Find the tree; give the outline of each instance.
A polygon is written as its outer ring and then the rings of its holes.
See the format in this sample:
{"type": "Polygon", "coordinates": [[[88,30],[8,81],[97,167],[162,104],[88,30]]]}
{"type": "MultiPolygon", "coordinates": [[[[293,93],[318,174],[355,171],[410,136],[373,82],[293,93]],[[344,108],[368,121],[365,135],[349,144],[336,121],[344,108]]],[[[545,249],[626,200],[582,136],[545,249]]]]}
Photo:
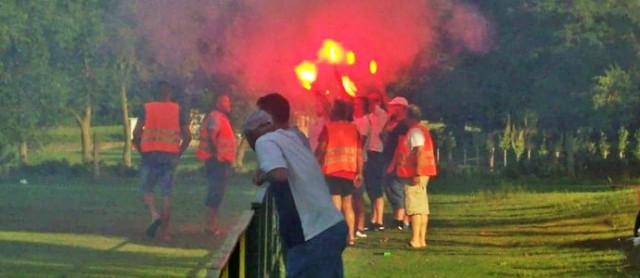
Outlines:
{"type": "Polygon", "coordinates": [[[499,138],[499,147],[503,152],[503,166],[506,167],[508,166],[508,151],[512,146],[511,144],[513,140],[513,127],[511,123],[510,117],[508,117],[503,131],[499,138]]]}
{"type": "Polygon", "coordinates": [[[3,110],[0,114],[0,125],[3,135],[3,143],[19,145],[20,158],[23,163],[27,161],[28,146],[36,143],[46,129],[56,123],[59,119],[61,106],[59,99],[67,93],[68,79],[56,69],[56,65],[52,63],[52,52],[63,46],[55,39],[60,35],[57,23],[56,3],[52,1],[39,2],[10,0],[0,2],[0,30],[4,31],[0,39],[0,93],[2,97],[0,101],[3,110]]]}
{"type": "Polygon", "coordinates": [[[82,159],[86,164],[91,158],[92,143],[91,130],[93,114],[97,105],[108,105],[114,103],[114,96],[110,92],[112,68],[110,66],[110,60],[104,48],[107,37],[104,16],[110,6],[108,1],[92,0],[73,2],[60,0],[58,13],[66,15],[57,20],[61,23],[59,40],[63,42],[64,47],[59,53],[58,58],[64,72],[70,79],[69,92],[66,102],[67,109],[74,117],[81,131],[82,153],[82,159]]]}

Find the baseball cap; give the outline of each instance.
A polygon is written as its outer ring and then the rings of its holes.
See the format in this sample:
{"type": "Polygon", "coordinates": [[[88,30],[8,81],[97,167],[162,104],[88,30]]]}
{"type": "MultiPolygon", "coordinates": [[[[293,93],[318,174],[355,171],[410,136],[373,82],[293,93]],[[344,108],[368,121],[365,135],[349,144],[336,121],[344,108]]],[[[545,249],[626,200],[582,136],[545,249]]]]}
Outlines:
{"type": "Polygon", "coordinates": [[[247,134],[256,130],[259,128],[269,124],[272,124],[273,122],[271,115],[263,110],[257,110],[249,115],[246,119],[243,128],[243,134],[247,134]]]}
{"type": "Polygon", "coordinates": [[[395,105],[408,106],[408,102],[405,98],[401,97],[394,97],[390,102],[389,100],[388,105],[395,105]]]}

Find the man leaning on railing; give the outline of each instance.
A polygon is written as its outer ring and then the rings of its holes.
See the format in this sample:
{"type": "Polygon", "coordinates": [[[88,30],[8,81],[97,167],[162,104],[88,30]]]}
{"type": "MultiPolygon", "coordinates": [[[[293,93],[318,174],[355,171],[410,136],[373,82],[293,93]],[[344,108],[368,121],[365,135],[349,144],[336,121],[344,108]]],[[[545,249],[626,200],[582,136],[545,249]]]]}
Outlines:
{"type": "Polygon", "coordinates": [[[269,182],[270,190],[274,197],[279,219],[279,229],[284,251],[287,277],[343,277],[342,253],[346,246],[347,228],[342,214],[336,210],[332,203],[326,182],[317,161],[311,152],[306,138],[297,128],[288,126],[290,106],[288,101],[278,93],[263,96],[257,103],[261,109],[251,114],[245,122],[243,131],[250,145],[256,151],[259,168],[253,181],[258,185],[269,182]]]}

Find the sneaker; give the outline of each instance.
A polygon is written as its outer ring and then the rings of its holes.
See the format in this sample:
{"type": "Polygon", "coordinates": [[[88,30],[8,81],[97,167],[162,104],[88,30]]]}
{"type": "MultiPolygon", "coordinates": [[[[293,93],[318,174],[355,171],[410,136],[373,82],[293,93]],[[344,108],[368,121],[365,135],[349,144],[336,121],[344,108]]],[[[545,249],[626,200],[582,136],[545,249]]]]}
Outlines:
{"type": "Polygon", "coordinates": [[[148,227],[146,231],[146,235],[151,238],[155,237],[156,232],[161,223],[161,221],[159,218],[155,218],[148,227]]]}
{"type": "Polygon", "coordinates": [[[403,221],[398,220],[394,220],[394,227],[399,230],[402,231],[405,229],[405,223],[404,225],[403,221]]]}
{"type": "Polygon", "coordinates": [[[376,226],[376,231],[384,231],[385,229],[384,225],[382,224],[375,224],[376,226]]]}
{"type": "Polygon", "coordinates": [[[356,231],[355,236],[358,238],[367,238],[367,234],[365,234],[363,230],[362,232],[360,231],[356,231]]]}

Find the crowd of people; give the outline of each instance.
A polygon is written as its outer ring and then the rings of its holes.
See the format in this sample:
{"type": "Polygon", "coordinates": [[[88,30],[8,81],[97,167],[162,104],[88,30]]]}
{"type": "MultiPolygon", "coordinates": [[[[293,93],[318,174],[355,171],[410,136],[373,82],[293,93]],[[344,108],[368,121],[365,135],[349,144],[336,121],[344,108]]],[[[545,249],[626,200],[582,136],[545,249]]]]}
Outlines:
{"type": "MultiPolygon", "coordinates": [[[[260,97],[256,104],[257,110],[248,116],[242,128],[242,134],[256,154],[259,167],[253,179],[256,185],[269,184],[269,190],[275,200],[288,277],[342,277],[342,252],[348,246],[354,246],[370,232],[381,232],[387,229],[410,230],[411,234],[406,242],[407,248],[420,249],[426,247],[429,212],[427,189],[429,178],[437,174],[432,140],[428,128],[420,122],[422,115],[418,106],[409,104],[405,98],[396,97],[387,102],[384,93],[373,91],[365,95],[329,101],[325,99],[318,100],[317,119],[306,135],[296,127],[289,125],[291,110],[289,101],[277,92],[260,97]],[[384,223],[384,194],[393,208],[392,223],[384,223]],[[369,218],[365,208],[365,191],[370,203],[369,218]]],[[[170,100],[171,86],[162,82],[156,100],[145,104],[144,113],[134,131],[134,145],[141,152],[142,160],[141,172],[144,201],[151,214],[151,223],[147,229],[147,236],[155,237],[158,227],[163,240],[170,239],[168,232],[171,204],[170,198],[173,182],[173,173],[181,155],[191,140],[191,135],[178,105],[170,100]],[[163,208],[160,214],[156,211],[154,193],[157,186],[163,197],[163,208]]],[[[231,109],[229,95],[220,95],[214,108],[203,121],[196,157],[204,163],[208,187],[205,203],[207,214],[205,232],[217,235],[216,215],[223,198],[230,170],[235,158],[236,140],[227,116],[231,109]]]]}

